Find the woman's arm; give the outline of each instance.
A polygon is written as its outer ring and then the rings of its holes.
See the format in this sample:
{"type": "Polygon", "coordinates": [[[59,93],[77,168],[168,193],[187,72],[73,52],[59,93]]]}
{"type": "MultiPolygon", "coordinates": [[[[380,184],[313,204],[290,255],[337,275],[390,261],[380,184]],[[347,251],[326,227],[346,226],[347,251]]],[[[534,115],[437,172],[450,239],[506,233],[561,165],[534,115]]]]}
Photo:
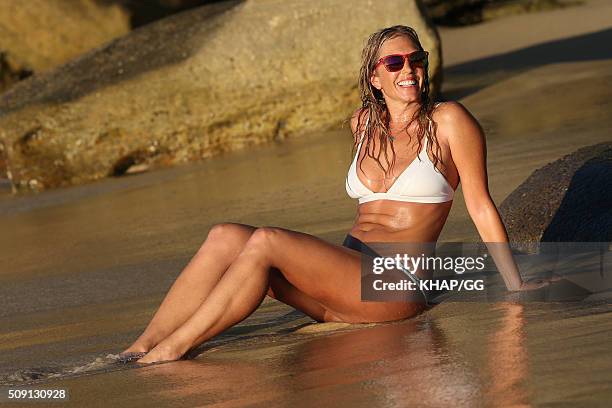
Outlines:
{"type": "Polygon", "coordinates": [[[482,129],[476,120],[461,104],[454,102],[446,102],[439,110],[437,123],[439,132],[447,138],[450,147],[451,155],[459,174],[462,185],[462,189],[467,209],[482,239],[485,243],[509,291],[534,289],[547,285],[550,281],[543,279],[531,280],[527,282],[522,280],[508,244],[508,236],[498,211],[489,193],[486,163],[486,144],[484,134],[482,129]]]}

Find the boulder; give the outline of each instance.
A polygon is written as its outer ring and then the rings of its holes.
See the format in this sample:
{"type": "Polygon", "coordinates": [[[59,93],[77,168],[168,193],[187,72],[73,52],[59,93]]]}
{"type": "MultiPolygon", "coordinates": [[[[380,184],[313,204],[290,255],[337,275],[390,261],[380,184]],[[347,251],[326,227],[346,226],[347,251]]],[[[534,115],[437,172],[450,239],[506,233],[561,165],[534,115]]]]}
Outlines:
{"type": "Polygon", "coordinates": [[[129,31],[129,14],[117,4],[105,4],[92,0],[28,0],[26,1],[3,1],[0,10],[0,93],[15,82],[32,74],[47,70],[62,64],[75,57],[112,39],[123,35],[129,31]]]}
{"type": "Polygon", "coordinates": [[[517,243],[517,249],[530,252],[538,242],[612,242],[612,190],[611,186],[612,174],[612,143],[606,142],[582,148],[533,172],[527,179],[501,203],[500,212],[506,226],[510,240],[517,243]]]}
{"type": "Polygon", "coordinates": [[[173,15],[142,27],[51,72],[23,80],[0,98],[0,140],[4,143],[11,181],[17,189],[39,189],[80,183],[127,172],[132,165],[169,165],[195,160],[255,144],[284,138],[290,135],[328,129],[344,121],[359,104],[357,81],[361,50],[368,35],[380,28],[397,24],[412,25],[419,33],[424,47],[431,52],[432,89],[435,94],[440,84],[440,46],[437,33],[424,16],[417,2],[409,0],[357,0],[349,2],[341,0],[249,0],[216,3],[173,15]]]}

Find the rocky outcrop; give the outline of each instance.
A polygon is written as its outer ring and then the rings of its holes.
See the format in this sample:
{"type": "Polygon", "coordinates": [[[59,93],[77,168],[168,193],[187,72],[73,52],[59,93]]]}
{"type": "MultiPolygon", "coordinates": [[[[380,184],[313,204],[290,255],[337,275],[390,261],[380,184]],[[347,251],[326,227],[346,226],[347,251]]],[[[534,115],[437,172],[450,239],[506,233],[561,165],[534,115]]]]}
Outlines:
{"type": "Polygon", "coordinates": [[[132,165],[168,165],[194,160],[257,143],[282,139],[292,134],[325,129],[338,125],[359,105],[357,79],[361,50],[368,35],[379,28],[396,24],[412,25],[420,34],[424,47],[431,51],[430,67],[434,91],[439,88],[440,76],[439,40],[433,27],[427,22],[415,1],[405,0],[370,1],[316,0],[310,1],[250,0],[217,3],[171,16],[133,31],[128,35],[71,62],[52,72],[22,81],[0,98],[0,138],[4,141],[12,183],[18,188],[45,188],[80,183],[126,172],[132,165]]]}
{"type": "Polygon", "coordinates": [[[612,178],[612,143],[607,142],[585,147],[537,170],[522,184],[506,198],[499,208],[508,232],[510,240],[517,243],[517,248],[529,252],[532,245],[538,242],[612,242],[612,190],[609,185],[612,178]]]}
{"type": "Polygon", "coordinates": [[[26,1],[3,1],[0,10],[0,93],[15,82],[32,74],[44,71],[60,65],[82,53],[98,46],[129,31],[129,16],[125,10],[117,5],[109,4],[105,5],[95,0],[28,0],[26,1]]]}

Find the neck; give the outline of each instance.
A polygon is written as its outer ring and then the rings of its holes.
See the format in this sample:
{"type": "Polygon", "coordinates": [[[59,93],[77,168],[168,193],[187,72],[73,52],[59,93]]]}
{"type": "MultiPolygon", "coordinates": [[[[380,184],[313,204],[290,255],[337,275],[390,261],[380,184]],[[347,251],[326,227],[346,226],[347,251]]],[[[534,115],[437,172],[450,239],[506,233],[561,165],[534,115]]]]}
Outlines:
{"type": "Polygon", "coordinates": [[[411,121],[413,117],[420,108],[420,103],[415,101],[407,104],[398,104],[388,103],[387,106],[390,117],[390,123],[406,123],[411,121]]]}

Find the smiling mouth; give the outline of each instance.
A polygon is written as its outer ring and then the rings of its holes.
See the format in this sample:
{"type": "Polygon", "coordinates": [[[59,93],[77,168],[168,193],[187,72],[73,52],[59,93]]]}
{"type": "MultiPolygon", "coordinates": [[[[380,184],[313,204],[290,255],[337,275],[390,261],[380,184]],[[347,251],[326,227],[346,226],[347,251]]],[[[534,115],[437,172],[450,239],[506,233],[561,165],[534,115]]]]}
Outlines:
{"type": "Polygon", "coordinates": [[[415,80],[404,80],[399,82],[398,81],[397,85],[404,88],[412,87],[416,87],[418,86],[418,82],[415,80]]]}

